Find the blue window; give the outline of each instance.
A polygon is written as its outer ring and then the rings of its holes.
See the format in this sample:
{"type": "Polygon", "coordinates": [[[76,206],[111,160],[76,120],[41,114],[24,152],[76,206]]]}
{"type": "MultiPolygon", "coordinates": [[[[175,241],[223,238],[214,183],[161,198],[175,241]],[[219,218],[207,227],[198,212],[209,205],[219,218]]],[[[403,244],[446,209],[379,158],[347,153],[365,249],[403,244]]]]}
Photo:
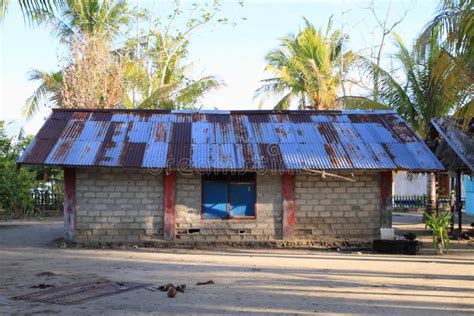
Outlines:
{"type": "Polygon", "coordinates": [[[202,217],[205,219],[221,219],[244,218],[255,218],[255,202],[256,186],[254,173],[236,174],[213,173],[208,175],[203,176],[202,187],[202,217]]]}

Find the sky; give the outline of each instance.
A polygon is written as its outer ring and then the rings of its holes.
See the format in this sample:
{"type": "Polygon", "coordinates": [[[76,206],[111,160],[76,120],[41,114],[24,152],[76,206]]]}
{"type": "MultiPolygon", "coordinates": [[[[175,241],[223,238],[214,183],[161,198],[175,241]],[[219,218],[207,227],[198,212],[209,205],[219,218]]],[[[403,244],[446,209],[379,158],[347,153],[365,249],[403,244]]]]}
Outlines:
{"type": "MultiPolygon", "coordinates": [[[[368,8],[369,0],[274,0],[246,0],[243,7],[238,6],[235,0],[223,0],[222,14],[232,20],[238,22],[236,26],[220,26],[212,25],[197,32],[191,39],[188,61],[193,63],[193,75],[215,75],[225,82],[225,86],[207,95],[203,101],[203,109],[257,109],[260,101],[254,98],[254,92],[260,85],[260,80],[268,76],[264,71],[265,65],[264,56],[270,50],[278,46],[280,38],[290,33],[297,33],[305,17],[317,27],[325,28],[330,15],[334,20],[334,27],[343,28],[350,38],[345,48],[358,52],[375,43],[379,37],[375,31],[375,19],[368,8]]],[[[49,71],[58,70],[63,61],[64,49],[45,26],[32,27],[25,23],[20,10],[15,1],[11,1],[11,6],[4,20],[0,25],[0,120],[6,120],[8,132],[13,134],[22,128],[29,134],[35,134],[39,129],[51,110],[45,107],[32,119],[26,120],[22,117],[21,110],[26,100],[37,87],[37,83],[28,80],[28,72],[34,68],[49,71]]],[[[405,16],[403,20],[395,29],[408,45],[412,43],[423,27],[435,13],[439,1],[423,0],[374,0],[378,15],[383,19],[390,4],[389,24],[394,22],[405,16]]],[[[390,56],[394,51],[393,40],[389,39],[384,49],[384,63],[390,63],[390,56]]],[[[158,0],[157,10],[166,14],[171,6],[158,0]]],[[[152,8],[152,1],[140,0],[140,6],[152,8]]],[[[272,109],[271,99],[261,107],[272,109]]]]}

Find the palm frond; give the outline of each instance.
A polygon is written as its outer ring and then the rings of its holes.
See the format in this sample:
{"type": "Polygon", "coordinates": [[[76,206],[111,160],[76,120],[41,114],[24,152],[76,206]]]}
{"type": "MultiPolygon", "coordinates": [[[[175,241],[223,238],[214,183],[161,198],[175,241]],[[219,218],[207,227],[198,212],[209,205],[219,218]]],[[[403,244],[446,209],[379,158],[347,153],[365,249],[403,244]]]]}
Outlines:
{"type": "Polygon", "coordinates": [[[35,115],[41,106],[49,106],[51,107],[60,105],[60,87],[62,83],[62,72],[53,72],[49,73],[35,69],[29,72],[29,81],[39,81],[40,83],[36,90],[33,93],[26,101],[24,106],[22,110],[23,115],[28,119],[29,119],[35,115]]]}
{"type": "Polygon", "coordinates": [[[412,102],[405,88],[400,85],[399,81],[388,72],[366,57],[360,56],[356,56],[356,62],[363,71],[372,79],[376,73],[380,84],[379,87],[379,96],[382,103],[393,109],[397,110],[398,113],[414,125],[418,125],[416,120],[417,114],[416,107],[412,102]]]}
{"type": "Polygon", "coordinates": [[[342,109],[351,110],[389,110],[391,109],[391,107],[365,97],[357,96],[345,96],[337,99],[337,103],[342,109]]]}

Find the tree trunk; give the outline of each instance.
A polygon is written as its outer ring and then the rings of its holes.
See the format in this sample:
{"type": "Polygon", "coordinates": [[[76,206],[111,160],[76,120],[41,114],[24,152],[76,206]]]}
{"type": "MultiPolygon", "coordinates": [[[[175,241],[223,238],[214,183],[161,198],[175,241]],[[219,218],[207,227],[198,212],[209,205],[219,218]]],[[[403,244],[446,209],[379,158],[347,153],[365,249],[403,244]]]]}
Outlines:
{"type": "Polygon", "coordinates": [[[435,174],[433,173],[428,173],[427,176],[427,203],[426,207],[428,212],[431,213],[437,209],[436,204],[437,206],[437,192],[436,187],[437,189],[436,181],[437,183],[437,178],[435,174]]]}

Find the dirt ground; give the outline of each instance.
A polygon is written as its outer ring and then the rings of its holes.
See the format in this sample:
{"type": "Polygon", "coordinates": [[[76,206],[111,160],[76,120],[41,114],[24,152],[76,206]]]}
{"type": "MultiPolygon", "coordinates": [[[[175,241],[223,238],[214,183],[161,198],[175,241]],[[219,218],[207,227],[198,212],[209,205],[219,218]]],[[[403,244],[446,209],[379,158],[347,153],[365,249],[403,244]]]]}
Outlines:
{"type": "MultiPolygon", "coordinates": [[[[219,313],[252,314],[383,314],[474,314],[474,243],[457,244],[449,257],[433,256],[430,248],[424,248],[421,256],[386,255],[305,250],[257,250],[237,249],[217,250],[153,249],[110,250],[64,249],[52,246],[51,241],[62,236],[62,222],[58,220],[0,223],[0,314],[132,315],[165,313],[194,314],[198,313],[213,314],[219,313]],[[159,285],[170,282],[187,284],[186,291],[171,299],[162,292],[141,289],[67,306],[11,300],[14,296],[39,290],[29,288],[42,282],[59,286],[96,278],[103,277],[116,281],[142,282],[159,285]],[[213,280],[215,285],[195,286],[195,282],[213,280]],[[43,272],[53,272],[51,276],[36,276],[43,272]]],[[[402,229],[421,230],[418,219],[394,216],[394,223],[402,229]]]]}

